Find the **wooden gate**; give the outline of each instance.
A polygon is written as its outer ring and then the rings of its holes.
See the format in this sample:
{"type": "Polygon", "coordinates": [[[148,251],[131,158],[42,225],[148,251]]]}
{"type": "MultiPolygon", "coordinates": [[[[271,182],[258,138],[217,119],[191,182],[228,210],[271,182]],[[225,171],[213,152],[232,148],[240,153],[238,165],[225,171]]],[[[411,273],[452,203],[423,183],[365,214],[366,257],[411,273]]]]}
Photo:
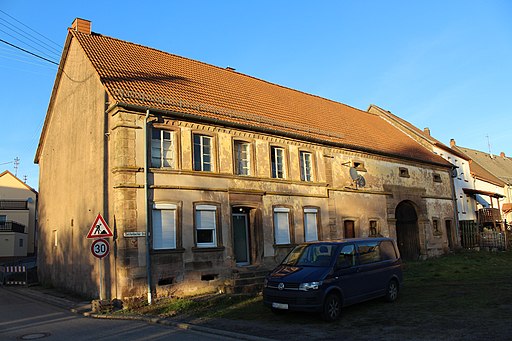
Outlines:
{"type": "Polygon", "coordinates": [[[420,255],[419,232],[417,215],[414,207],[411,203],[404,201],[399,204],[396,209],[395,216],[397,220],[396,223],[396,229],[397,241],[401,256],[405,260],[417,260],[420,255]]]}

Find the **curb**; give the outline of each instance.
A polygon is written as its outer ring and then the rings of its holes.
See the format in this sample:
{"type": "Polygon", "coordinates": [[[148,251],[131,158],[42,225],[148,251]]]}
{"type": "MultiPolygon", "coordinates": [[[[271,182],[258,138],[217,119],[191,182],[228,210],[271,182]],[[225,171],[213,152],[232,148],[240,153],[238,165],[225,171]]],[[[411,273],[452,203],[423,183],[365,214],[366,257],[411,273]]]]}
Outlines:
{"type": "Polygon", "coordinates": [[[4,287],[5,289],[18,295],[47,303],[70,311],[73,313],[82,315],[86,317],[101,319],[141,321],[152,324],[159,324],[167,326],[171,326],[183,330],[190,330],[195,331],[242,340],[255,341],[276,341],[272,339],[250,335],[219,329],[211,328],[183,322],[179,322],[157,317],[126,315],[115,315],[91,313],[92,304],[88,302],[74,302],[68,299],[55,296],[27,288],[15,287],[4,287]]]}
{"type": "Polygon", "coordinates": [[[153,324],[159,324],[173,327],[184,330],[191,330],[216,335],[229,337],[241,340],[256,341],[276,341],[273,339],[234,332],[191,324],[183,322],[179,322],[157,317],[139,316],[127,315],[123,316],[119,315],[107,315],[92,313],[83,313],[84,316],[101,319],[135,320],[142,321],[153,324]]]}

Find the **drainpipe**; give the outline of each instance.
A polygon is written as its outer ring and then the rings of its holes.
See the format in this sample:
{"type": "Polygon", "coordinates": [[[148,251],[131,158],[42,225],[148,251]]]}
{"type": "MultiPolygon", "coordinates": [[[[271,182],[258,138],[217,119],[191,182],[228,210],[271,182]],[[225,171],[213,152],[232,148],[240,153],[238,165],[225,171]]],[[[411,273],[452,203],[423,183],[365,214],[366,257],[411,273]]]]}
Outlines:
{"type": "Polygon", "coordinates": [[[152,275],[151,271],[150,244],[150,231],[149,224],[150,226],[149,211],[149,207],[148,172],[148,122],[150,111],[151,110],[147,109],[144,121],[144,183],[145,206],[146,228],[146,261],[147,283],[147,296],[148,304],[151,305],[152,303],[151,281],[152,275]]]}
{"type": "MultiPolygon", "coordinates": [[[[451,188],[454,207],[454,216],[455,232],[456,236],[455,237],[452,233],[451,240],[452,238],[452,244],[453,248],[457,248],[458,245],[459,247],[460,241],[460,234],[459,217],[458,212],[457,195],[456,188],[455,184],[456,178],[451,176],[451,188]]],[[[457,169],[455,165],[453,168],[452,166],[452,175],[453,173],[453,169],[457,169]]],[[[463,203],[461,201],[461,207],[463,207],[463,203]]]]}

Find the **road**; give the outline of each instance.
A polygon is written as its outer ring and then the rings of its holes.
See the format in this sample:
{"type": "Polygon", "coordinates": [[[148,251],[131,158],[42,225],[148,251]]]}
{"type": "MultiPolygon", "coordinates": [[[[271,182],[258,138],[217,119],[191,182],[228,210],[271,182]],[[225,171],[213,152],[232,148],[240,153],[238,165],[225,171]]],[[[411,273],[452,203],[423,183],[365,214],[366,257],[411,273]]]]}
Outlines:
{"type": "Polygon", "coordinates": [[[113,320],[89,318],[49,304],[15,293],[0,286],[0,341],[17,340],[92,340],[96,341],[107,340],[121,340],[125,341],[134,340],[186,340],[236,340],[225,336],[209,334],[197,331],[180,329],[169,326],[150,324],[140,321],[113,320]]]}

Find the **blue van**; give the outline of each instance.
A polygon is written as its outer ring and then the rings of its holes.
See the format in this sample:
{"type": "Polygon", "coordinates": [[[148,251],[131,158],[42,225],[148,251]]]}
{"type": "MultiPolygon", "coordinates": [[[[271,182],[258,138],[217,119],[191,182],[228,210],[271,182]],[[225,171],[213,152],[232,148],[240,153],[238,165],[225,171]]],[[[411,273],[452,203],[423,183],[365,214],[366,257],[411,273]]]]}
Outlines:
{"type": "Polygon", "coordinates": [[[340,241],[327,241],[307,243],[297,245],[278,266],[266,277],[263,292],[264,304],[277,313],[287,311],[305,311],[320,312],[325,320],[330,321],[337,320],[341,314],[341,307],[380,297],[384,297],[391,302],[396,300],[402,284],[402,264],[399,252],[394,240],[389,238],[362,238],[360,239],[347,239],[340,241]]]}

